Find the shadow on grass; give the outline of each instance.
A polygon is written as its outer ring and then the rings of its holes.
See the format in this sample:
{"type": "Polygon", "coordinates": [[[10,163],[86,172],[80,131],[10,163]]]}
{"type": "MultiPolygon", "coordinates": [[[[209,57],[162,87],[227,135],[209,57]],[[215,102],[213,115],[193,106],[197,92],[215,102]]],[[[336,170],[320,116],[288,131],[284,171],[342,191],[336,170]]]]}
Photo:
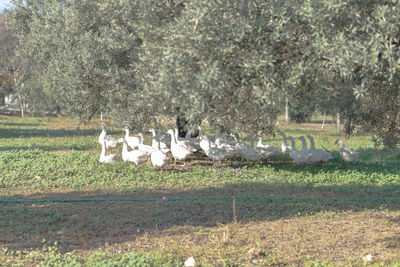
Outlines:
{"type": "Polygon", "coordinates": [[[329,174],[333,174],[339,171],[345,171],[350,173],[355,172],[367,175],[370,175],[374,173],[395,175],[399,175],[400,162],[396,161],[380,162],[365,162],[347,163],[341,160],[339,154],[334,154],[335,159],[327,163],[314,164],[302,165],[297,165],[291,161],[279,160],[270,161],[269,166],[274,168],[274,170],[279,171],[288,171],[296,173],[302,173],[306,172],[315,175],[321,173],[329,174]]]}
{"type": "MultiPolygon", "coordinates": [[[[326,119],[325,122],[325,125],[329,125],[336,126],[336,121],[334,121],[331,119],[326,119]]],[[[321,119],[317,119],[313,120],[313,118],[310,122],[310,123],[322,125],[322,124],[324,121],[321,119]]]]}
{"type": "MultiPolygon", "coordinates": [[[[359,149],[361,157],[357,162],[351,163],[343,162],[338,151],[328,151],[332,153],[333,159],[326,163],[302,164],[298,165],[287,156],[282,154],[277,156],[275,156],[260,164],[256,163],[251,163],[237,159],[231,163],[226,161],[227,165],[232,168],[241,168],[245,166],[250,169],[256,169],[264,165],[274,168],[275,171],[288,171],[296,173],[300,173],[307,172],[312,174],[325,173],[332,174],[338,171],[347,171],[349,172],[354,171],[368,175],[372,173],[382,173],[386,174],[399,175],[400,163],[400,150],[384,151],[371,148],[359,149]]],[[[216,166],[216,168],[221,168],[226,167],[225,165],[216,166]]]]}
{"type": "MultiPolygon", "coordinates": [[[[400,201],[366,200],[349,200],[351,193],[342,195],[332,192],[373,192],[375,189],[367,185],[324,186],[309,188],[305,185],[268,184],[258,182],[256,183],[245,183],[227,184],[220,188],[213,187],[196,190],[181,190],[153,191],[146,189],[138,189],[121,192],[108,192],[100,190],[59,193],[39,193],[26,196],[14,195],[10,199],[77,199],[100,198],[123,198],[158,199],[178,197],[229,197],[221,200],[206,199],[200,200],[165,201],[147,202],[124,202],[118,201],[94,202],[16,204],[0,204],[0,222],[1,228],[0,245],[11,249],[34,248],[41,245],[42,240],[55,241],[67,252],[79,248],[92,248],[101,247],[105,244],[119,244],[133,241],[144,234],[176,229],[181,226],[200,227],[214,227],[220,224],[232,223],[235,219],[242,223],[271,221],[304,215],[310,215],[322,212],[380,210],[400,211],[400,201]],[[232,196],[249,196],[260,197],[253,199],[240,199],[233,201],[232,196]],[[261,198],[266,196],[279,196],[306,197],[310,199],[298,198],[261,198]],[[335,200],[321,200],[327,198],[339,198],[335,200]]],[[[384,192],[389,189],[385,186],[380,189],[384,192]]]]}
{"type": "MultiPolygon", "coordinates": [[[[25,129],[7,128],[1,130],[1,135],[0,137],[5,138],[21,138],[42,137],[46,138],[57,137],[64,137],[85,136],[98,136],[102,130],[94,129],[86,129],[74,130],[58,129],[54,130],[48,129],[25,129]]],[[[109,131],[108,134],[113,135],[122,135],[122,131],[109,131]]]]}
{"type": "Polygon", "coordinates": [[[327,133],[324,132],[329,132],[329,135],[332,136],[337,137],[338,139],[342,137],[342,133],[338,131],[330,131],[326,130],[326,131],[318,129],[311,129],[307,128],[307,130],[304,125],[304,129],[300,129],[297,127],[288,127],[281,130],[288,136],[293,135],[294,137],[304,135],[305,133],[313,135],[314,137],[317,136],[322,135],[327,133]]]}
{"type": "Polygon", "coordinates": [[[92,149],[92,146],[88,145],[83,145],[85,146],[79,145],[59,146],[47,146],[33,145],[32,145],[24,147],[22,146],[10,146],[0,147],[0,152],[5,151],[23,151],[32,150],[53,151],[74,151],[72,150],[81,151],[87,151],[92,149]]]}
{"type": "Polygon", "coordinates": [[[1,122],[0,120],[0,126],[15,127],[37,127],[41,125],[38,123],[17,123],[5,122],[1,122]]]}

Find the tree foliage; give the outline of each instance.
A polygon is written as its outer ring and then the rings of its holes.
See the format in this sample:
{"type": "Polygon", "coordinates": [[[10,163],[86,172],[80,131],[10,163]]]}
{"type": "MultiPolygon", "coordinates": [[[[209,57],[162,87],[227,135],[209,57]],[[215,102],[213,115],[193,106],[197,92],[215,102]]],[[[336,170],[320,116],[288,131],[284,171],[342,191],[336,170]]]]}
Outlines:
{"type": "Polygon", "coordinates": [[[314,16],[315,21],[320,27],[316,33],[315,48],[324,60],[320,61],[320,70],[326,73],[332,72],[340,74],[334,80],[337,86],[341,87],[341,97],[334,103],[340,107],[342,113],[354,122],[356,127],[366,132],[375,134],[387,147],[392,147],[399,143],[399,132],[400,122],[398,114],[399,100],[399,78],[400,63],[399,56],[400,36],[399,25],[400,4],[399,0],[383,1],[370,0],[366,1],[352,0],[354,1],[336,1],[332,3],[326,0],[322,3],[329,12],[326,16],[314,16]]]}
{"type": "Polygon", "coordinates": [[[12,85],[11,87],[12,79],[11,74],[9,70],[9,63],[8,65],[9,57],[11,56],[16,45],[16,39],[14,35],[8,28],[5,21],[4,15],[0,13],[0,48],[1,46],[0,55],[0,93],[3,97],[12,93],[12,85]]]}
{"type": "Polygon", "coordinates": [[[375,0],[327,1],[303,0],[298,1],[252,0],[207,1],[203,0],[120,0],[116,1],[90,0],[12,0],[14,7],[8,14],[20,40],[19,52],[33,59],[43,68],[42,82],[56,97],[57,102],[67,114],[77,116],[84,121],[101,111],[109,113],[122,124],[139,129],[147,125],[161,116],[184,116],[193,125],[207,119],[217,127],[251,133],[260,130],[273,131],[284,99],[289,98],[292,117],[301,122],[317,109],[329,112],[339,112],[345,120],[346,132],[350,133],[354,128],[375,134],[387,146],[395,146],[399,141],[399,86],[400,6],[399,0],[379,1],[375,0]],[[380,99],[386,100],[384,106],[380,99]]]}

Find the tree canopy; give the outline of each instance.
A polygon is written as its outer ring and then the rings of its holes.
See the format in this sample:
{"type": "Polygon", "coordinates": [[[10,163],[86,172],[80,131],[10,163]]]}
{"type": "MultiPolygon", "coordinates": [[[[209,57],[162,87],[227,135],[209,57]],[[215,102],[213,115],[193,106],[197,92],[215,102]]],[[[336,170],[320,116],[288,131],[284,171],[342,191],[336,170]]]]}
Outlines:
{"type": "Polygon", "coordinates": [[[76,116],[84,121],[101,111],[107,112],[124,125],[140,129],[162,116],[183,116],[195,124],[207,119],[217,127],[251,133],[261,130],[271,132],[275,128],[278,115],[282,113],[284,100],[288,98],[293,118],[300,122],[317,109],[332,112],[339,112],[345,120],[346,130],[350,133],[353,128],[374,134],[386,147],[399,144],[399,86],[400,6],[399,0],[378,1],[374,0],[327,1],[304,0],[297,1],[257,0],[204,1],[200,0],[120,0],[116,1],[96,0],[12,0],[13,8],[6,13],[19,39],[19,52],[41,65],[41,84],[55,95],[55,100],[66,114],[76,116]]]}

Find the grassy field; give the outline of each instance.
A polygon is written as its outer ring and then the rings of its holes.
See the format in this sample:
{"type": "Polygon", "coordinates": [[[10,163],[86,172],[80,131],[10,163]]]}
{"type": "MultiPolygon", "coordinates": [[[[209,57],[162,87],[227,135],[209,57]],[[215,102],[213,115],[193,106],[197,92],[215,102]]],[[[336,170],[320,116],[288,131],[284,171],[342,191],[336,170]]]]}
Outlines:
{"type": "MultiPolygon", "coordinates": [[[[333,152],[335,159],[325,164],[298,166],[282,155],[261,164],[248,164],[238,161],[215,165],[203,155],[197,155],[184,167],[180,165],[175,168],[172,163],[161,173],[147,164],[137,167],[128,163],[102,164],[98,162],[100,147],[97,141],[100,125],[97,120],[76,131],[74,122],[56,118],[19,118],[2,116],[0,122],[0,199],[65,199],[88,198],[147,198],[252,196],[252,199],[233,199],[142,202],[108,202],[0,204],[0,265],[21,266],[35,265],[48,266],[75,266],[81,264],[93,266],[182,266],[186,259],[193,256],[198,266],[277,266],[329,266],[374,264],[380,266],[400,266],[400,201],[370,200],[364,198],[400,198],[400,154],[398,150],[383,151],[375,150],[369,136],[354,136],[345,142],[362,153],[358,163],[346,164],[340,158],[335,140],[342,136],[330,123],[321,132],[319,123],[281,125],[281,130],[296,137],[311,133],[316,139],[316,146],[333,152]],[[366,262],[362,258],[370,254],[373,260],[366,262]]],[[[278,136],[265,141],[278,146],[282,141],[278,136]]],[[[124,136],[120,128],[110,128],[114,136],[124,136]]]]}

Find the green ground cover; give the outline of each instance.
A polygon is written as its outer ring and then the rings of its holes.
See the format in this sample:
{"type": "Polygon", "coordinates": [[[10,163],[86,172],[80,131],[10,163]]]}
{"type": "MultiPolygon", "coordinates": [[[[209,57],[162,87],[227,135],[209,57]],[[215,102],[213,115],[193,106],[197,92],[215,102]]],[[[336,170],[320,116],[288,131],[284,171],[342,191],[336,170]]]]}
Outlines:
{"type": "MultiPolygon", "coordinates": [[[[360,161],[347,165],[340,158],[335,140],[342,136],[332,125],[327,125],[323,132],[316,123],[300,125],[295,124],[283,125],[280,130],[295,137],[310,134],[316,137],[316,146],[332,152],[335,159],[326,164],[306,165],[297,165],[285,156],[278,156],[262,164],[249,164],[239,161],[227,162],[215,165],[202,155],[195,157],[186,167],[169,165],[163,173],[149,165],[137,166],[125,163],[100,164],[98,160],[100,149],[97,139],[100,127],[97,121],[76,130],[73,123],[65,119],[49,118],[29,118],[1,117],[0,122],[0,199],[56,199],[118,197],[148,198],[210,196],[282,196],[315,198],[314,200],[300,199],[270,199],[238,200],[233,204],[231,199],[219,200],[148,203],[82,203],[0,204],[0,245],[4,248],[0,255],[0,265],[36,264],[54,266],[63,262],[75,266],[82,263],[95,266],[115,266],[138,265],[157,266],[161,264],[179,265],[190,256],[195,255],[203,265],[255,264],[255,257],[259,265],[280,264],[287,265],[308,264],[361,264],[361,256],[353,254],[338,259],[320,250],[314,251],[305,249],[293,253],[286,251],[286,256],[271,248],[248,259],[252,241],[231,237],[222,236],[212,252],[205,249],[212,241],[212,237],[226,232],[226,227],[237,233],[241,231],[239,225],[256,233],[269,222],[284,224],[285,220],[300,219],[304,225],[312,223],[315,218],[326,220],[345,220],[347,212],[364,222],[365,212],[380,212],[381,218],[398,216],[400,203],[395,201],[322,201],[318,198],[400,198],[400,154],[398,150],[380,151],[374,148],[369,136],[356,135],[345,141],[347,145],[361,152],[360,161]],[[184,240],[194,238],[193,249],[183,249],[184,240]],[[207,235],[208,239],[201,239],[202,234],[207,235]],[[173,241],[167,239],[174,236],[173,241]]],[[[392,265],[398,263],[400,258],[395,256],[400,247],[400,239],[397,232],[393,232],[391,255],[376,251],[374,262],[392,265]]],[[[264,141],[274,145],[280,145],[282,140],[279,135],[264,141]]],[[[116,136],[124,136],[120,128],[111,128],[111,133],[116,136]]],[[[393,219],[392,230],[399,226],[399,222],[393,219]]]]}

